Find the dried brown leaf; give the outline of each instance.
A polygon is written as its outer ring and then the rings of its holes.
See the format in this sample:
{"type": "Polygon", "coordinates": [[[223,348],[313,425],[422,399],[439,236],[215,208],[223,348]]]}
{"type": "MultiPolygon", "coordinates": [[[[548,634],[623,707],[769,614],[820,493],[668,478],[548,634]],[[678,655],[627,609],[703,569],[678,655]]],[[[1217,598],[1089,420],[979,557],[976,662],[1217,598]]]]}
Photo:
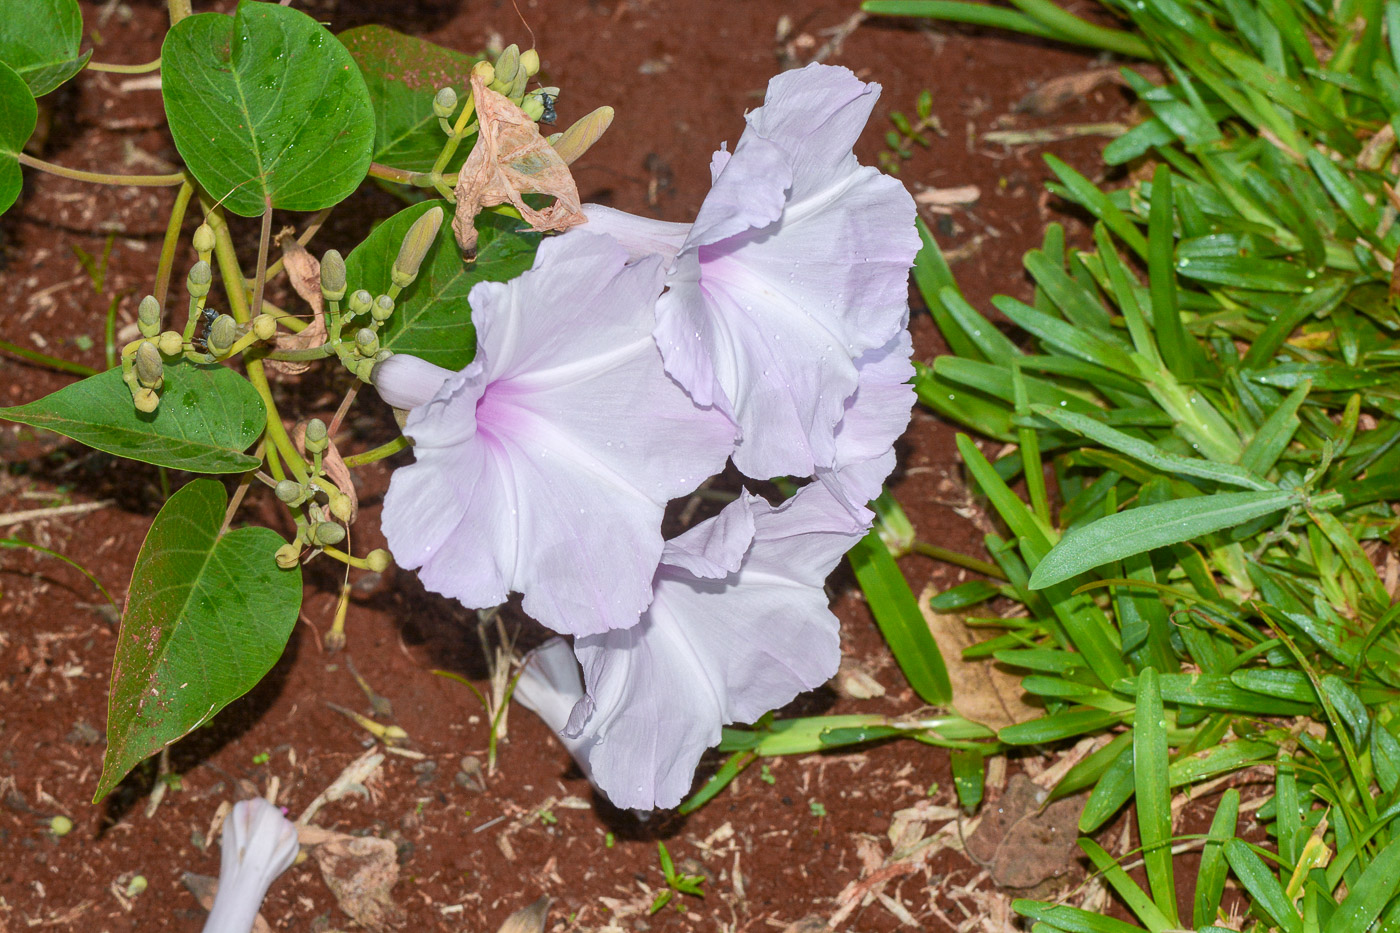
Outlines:
{"type": "Polygon", "coordinates": [[[1122,79],[1116,67],[1092,69],[1044,81],[1014,105],[1013,110],[1019,113],[1028,113],[1036,115],[1046,115],[1073,101],[1085,98],[1094,90],[1105,83],[1114,82],[1121,83],[1122,79]]]}
{"type": "MultiPolygon", "coordinates": [[[[325,342],[327,330],[323,315],[323,303],[320,285],[320,263],[294,236],[283,236],[280,240],[283,256],[283,265],[294,291],[311,306],[314,315],[311,324],[298,334],[278,334],[272,343],[275,348],[281,350],[309,349],[325,342]]],[[[266,360],[263,365],[271,371],[285,375],[297,375],[305,372],[311,367],[309,362],[266,360]]]]}
{"type": "Polygon", "coordinates": [[[476,74],[471,81],[480,128],[477,143],[460,171],[455,189],[456,207],[452,229],[461,248],[469,253],[475,250],[477,238],[474,221],[481,209],[510,202],[535,231],[561,231],[585,222],[576,185],[562,156],[540,135],[538,125],[508,98],[488,88],[476,74]],[[536,210],[525,203],[522,196],[528,192],[555,197],[554,203],[542,210],[536,210]]]}
{"type": "Polygon", "coordinates": [[[1005,793],[985,806],[979,826],[966,839],[966,850],[971,857],[987,867],[993,880],[1003,888],[1030,888],[1061,876],[1075,864],[1077,855],[1078,821],[1087,797],[1086,793],[1060,799],[1041,809],[1048,793],[1021,773],[1009,779],[1005,793]]]}
{"type": "Polygon", "coordinates": [[[497,933],[543,933],[552,899],[547,896],[542,896],[534,902],[510,915],[499,929],[497,933]]]}
{"type": "Polygon", "coordinates": [[[973,631],[964,624],[962,615],[954,613],[940,613],[930,609],[929,600],[937,591],[930,585],[919,595],[920,610],[942,654],[953,690],[952,709],[967,719],[998,730],[1004,727],[1038,717],[1043,710],[1024,703],[1020,678],[990,660],[963,661],[963,650],[977,643],[973,631]]]}
{"type": "Polygon", "coordinates": [[[391,840],[372,837],[355,837],[338,834],[314,848],[313,855],[328,886],[342,911],[373,933],[379,933],[401,927],[407,918],[392,899],[390,891],[398,879],[399,869],[395,845],[391,840]]]}

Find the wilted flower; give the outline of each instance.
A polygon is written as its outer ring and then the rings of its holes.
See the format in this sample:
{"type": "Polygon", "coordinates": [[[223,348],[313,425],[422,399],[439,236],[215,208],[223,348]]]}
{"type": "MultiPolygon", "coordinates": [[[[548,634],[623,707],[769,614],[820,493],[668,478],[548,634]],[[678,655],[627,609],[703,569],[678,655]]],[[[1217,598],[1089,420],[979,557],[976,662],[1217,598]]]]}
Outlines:
{"type": "Polygon", "coordinates": [[[840,661],[838,621],[831,612],[822,584],[839,559],[865,531],[821,483],[814,483],[776,509],[762,499],[745,493],[716,516],[668,542],[654,579],[655,599],[635,627],[575,639],[574,650],[582,667],[586,691],[560,735],[598,787],[619,807],[646,809],[677,806],[690,787],[696,765],[705,750],[720,741],[722,724],[752,721],[834,676],[840,661]]]}
{"type": "Polygon", "coordinates": [[[278,808],[260,797],[236,803],[223,826],[221,866],[218,890],[204,928],[204,933],[247,933],[251,930],[263,900],[272,882],[293,863],[299,850],[297,829],[278,808]]]}
{"type": "Polygon", "coordinates": [[[656,305],[656,337],[669,372],[699,403],[732,414],[742,433],[733,460],[746,475],[764,479],[778,475],[809,476],[836,461],[834,434],[846,400],[857,389],[856,359],[887,344],[903,325],[907,309],[907,274],[919,245],[913,200],[899,182],[857,161],[851,149],[878,98],[878,85],[862,83],[847,69],[816,64],[772,78],[764,106],[747,115],[748,126],[732,154],[719,150],[711,161],[713,185],[692,225],[665,223],[589,205],[587,231],[610,233],[636,254],[656,253],[670,260],[665,292],[656,305]]]}
{"type": "Polygon", "coordinates": [[[702,410],[665,373],[650,330],[661,274],[659,258],[626,264],[626,251],[606,237],[582,234],[543,242],[532,270],[507,283],[478,283],[469,295],[478,342],[476,359],[459,374],[401,354],[381,363],[373,378],[382,396],[397,408],[411,408],[404,430],[414,440],[415,464],[395,470],[384,505],[383,528],[398,564],[417,571],[426,587],[475,607],[498,606],[512,590],[524,593],[523,610],[555,631],[582,635],[633,625],[651,600],[651,578],[662,552],[661,519],[667,500],[689,492],[721,467],[733,447],[734,425],[719,412],[702,410]]]}

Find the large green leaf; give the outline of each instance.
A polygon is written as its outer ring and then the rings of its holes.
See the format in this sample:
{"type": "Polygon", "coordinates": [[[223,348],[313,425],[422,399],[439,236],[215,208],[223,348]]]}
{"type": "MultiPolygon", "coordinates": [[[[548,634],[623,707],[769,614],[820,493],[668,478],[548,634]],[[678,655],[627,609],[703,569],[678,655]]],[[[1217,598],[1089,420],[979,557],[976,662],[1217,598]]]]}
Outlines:
{"type": "Polygon", "coordinates": [[[279,659],[298,616],[302,593],[300,568],[280,570],[273,556],[283,541],[272,529],[242,527],[220,535],[228,499],[220,482],[201,478],[178,490],[159,512],[137,557],[116,647],[109,701],[106,753],[94,800],[106,795],[137,763],[212,719],[216,713],[254,686],[279,659]]]}
{"type": "Polygon", "coordinates": [[[1287,490],[1228,493],[1168,501],[1123,511],[1072,530],[1050,551],[1033,572],[1028,585],[1034,589],[1047,587],[1109,562],[1234,526],[1288,507],[1298,501],[1297,493],[1287,490]]]}
{"type": "Polygon", "coordinates": [[[92,53],[79,53],[82,30],[82,17],[77,0],[0,0],[0,62],[6,63],[21,76],[35,97],[48,93],[69,79],[83,67],[92,53]]]}
{"type": "MultiPolygon", "coordinates": [[[[343,32],[338,37],[355,59],[365,79],[374,109],[376,126],[372,160],[409,171],[430,172],[447,139],[432,108],[436,89],[450,86],[464,98],[474,58],[379,25],[368,25],[343,32]]],[[[444,172],[456,172],[471,150],[470,139],[463,142],[444,172]]]]}
{"type": "Polygon", "coordinates": [[[369,93],[355,61],[334,36],[308,15],[280,4],[243,1],[233,16],[211,13],[188,16],[169,30],[162,48],[163,93],[170,129],[179,152],[200,184],[233,212],[245,216],[261,215],[266,206],[307,212],[331,206],[351,194],[368,173],[375,130],[369,93]]]}
{"type": "MultiPolygon", "coordinates": [[[[475,352],[475,337],[467,296],[473,286],[482,281],[506,281],[531,267],[541,235],[522,232],[526,226],[522,221],[485,211],[475,220],[479,238],[476,259],[464,262],[448,223],[444,223],[420,270],[418,278],[400,295],[395,312],[381,333],[381,346],[393,351],[409,353],[446,368],[459,369],[471,362],[475,352]]],[[[421,214],[439,205],[450,218],[453,206],[438,200],[407,207],[377,227],[346,259],[348,287],[380,294],[389,288],[391,267],[409,227],[421,214]]]]}
{"type": "Polygon", "coordinates": [[[260,461],[243,453],[262,433],[266,412],[256,391],[243,377],[223,366],[199,366],[182,360],[165,366],[165,382],[158,409],[149,415],[136,410],[119,367],[88,378],[26,405],[0,409],[0,418],[50,430],[111,454],[161,466],[204,473],[235,473],[255,468],[260,461]]]}
{"type": "Polygon", "coordinates": [[[37,119],[37,106],[33,95],[23,79],[10,67],[0,60],[0,215],[17,200],[22,184],[22,173],[17,158],[36,127],[37,119]]]}

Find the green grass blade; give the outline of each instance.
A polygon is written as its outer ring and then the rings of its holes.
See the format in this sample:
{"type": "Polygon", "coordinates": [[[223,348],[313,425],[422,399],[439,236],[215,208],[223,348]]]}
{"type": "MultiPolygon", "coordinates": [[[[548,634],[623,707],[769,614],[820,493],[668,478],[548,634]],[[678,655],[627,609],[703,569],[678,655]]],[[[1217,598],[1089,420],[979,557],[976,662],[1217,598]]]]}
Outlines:
{"type": "Polygon", "coordinates": [[[1173,927],[1178,926],[1175,888],[1171,848],[1171,806],[1168,775],[1168,749],[1165,718],[1156,670],[1148,667],[1139,675],[1134,724],[1134,787],[1139,831],[1146,871],[1154,902],[1173,927]]]}
{"type": "Polygon", "coordinates": [[[1171,171],[1166,165],[1159,165],[1154,173],[1149,218],[1148,253],[1149,283],[1154,328],[1163,360],[1168,369],[1180,380],[1189,381],[1193,374],[1193,363],[1180,317],[1175,280],[1173,221],[1174,216],[1171,171]]]}
{"type": "Polygon", "coordinates": [[[1230,787],[1223,793],[1208,833],[1208,840],[1203,850],[1197,876],[1193,913],[1193,926],[1199,930],[1216,921],[1220,903],[1227,876],[1227,867],[1224,855],[1224,845],[1234,838],[1239,809],[1239,789],[1230,787]]]}
{"type": "Polygon", "coordinates": [[[1283,888],[1261,859],[1247,844],[1236,838],[1224,843],[1224,853],[1230,867],[1245,889],[1253,899],[1255,908],[1287,933],[1302,933],[1302,925],[1299,913],[1287,897],[1283,888]]]}
{"type": "Polygon", "coordinates": [[[1087,854],[1094,866],[1137,917],[1153,933],[1163,933],[1176,927],[1126,873],[1118,863],[1092,839],[1082,838],[1078,841],[1081,848],[1087,854]]]}
{"type": "Polygon", "coordinates": [[[1265,476],[1273,467],[1294,436],[1301,422],[1296,415],[1311,389],[1311,380],[1306,380],[1291,391],[1281,404],[1274,409],[1248,442],[1240,459],[1240,466],[1254,475],[1265,476]]]}

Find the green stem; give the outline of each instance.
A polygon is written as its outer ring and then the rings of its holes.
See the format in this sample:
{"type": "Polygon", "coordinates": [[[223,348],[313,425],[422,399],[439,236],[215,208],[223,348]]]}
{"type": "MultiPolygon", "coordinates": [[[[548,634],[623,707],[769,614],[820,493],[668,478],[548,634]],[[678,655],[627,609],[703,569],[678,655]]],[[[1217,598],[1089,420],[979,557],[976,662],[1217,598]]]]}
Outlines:
{"type": "Polygon", "coordinates": [[[101,72],[125,74],[141,74],[156,71],[161,67],[161,59],[157,58],[153,61],[134,65],[112,64],[90,61],[84,66],[89,70],[101,72]]]}
{"type": "Polygon", "coordinates": [[[391,441],[370,450],[343,458],[346,467],[351,468],[362,466],[384,459],[412,446],[412,441],[405,436],[401,436],[391,441]]]}
{"type": "Polygon", "coordinates": [[[160,175],[138,175],[112,174],[91,172],[65,167],[36,158],[20,151],[16,156],[21,164],[55,175],[76,180],[100,184],[157,187],[167,187],[184,184],[188,177],[182,172],[160,175]]]}
{"type": "Polygon", "coordinates": [[[436,183],[432,173],[415,172],[372,162],[368,173],[374,177],[397,183],[419,187],[429,187],[436,183]]]}
{"type": "Polygon", "coordinates": [[[336,354],[332,344],[328,342],[319,346],[310,348],[290,350],[274,350],[260,355],[260,358],[292,362],[309,362],[328,358],[336,354]]]}
{"type": "Polygon", "coordinates": [[[250,319],[260,314],[267,273],[267,256],[270,239],[270,231],[272,215],[272,206],[269,199],[262,217],[255,280],[253,288],[253,300],[250,319]]]}
{"type": "Polygon", "coordinates": [[[465,135],[465,130],[475,111],[474,95],[468,94],[466,101],[456,121],[453,134],[448,137],[433,167],[432,175],[440,177],[455,153],[461,140],[465,135]]]}
{"type": "Polygon", "coordinates": [[[84,377],[96,375],[98,371],[85,365],[50,356],[31,350],[26,349],[4,340],[0,340],[0,349],[30,361],[50,368],[84,377]]]}
{"type": "Polygon", "coordinates": [[[930,558],[950,563],[1001,581],[1007,581],[1005,573],[996,565],[938,546],[916,540],[910,547],[911,551],[930,558]]]}
{"type": "Polygon", "coordinates": [[[179,21],[193,14],[191,0],[168,0],[169,17],[172,26],[176,25],[179,21]]]}
{"type": "Polygon", "coordinates": [[[194,190],[192,183],[186,178],[177,194],[167,226],[157,267],[154,295],[163,312],[168,293],[174,260],[185,215],[194,190]]]}

